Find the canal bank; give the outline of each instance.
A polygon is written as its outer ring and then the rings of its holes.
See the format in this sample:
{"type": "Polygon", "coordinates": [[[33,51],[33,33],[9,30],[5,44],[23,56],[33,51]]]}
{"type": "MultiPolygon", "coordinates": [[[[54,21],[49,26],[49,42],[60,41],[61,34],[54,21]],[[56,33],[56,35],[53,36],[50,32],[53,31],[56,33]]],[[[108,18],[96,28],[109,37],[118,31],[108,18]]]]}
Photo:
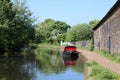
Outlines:
{"type": "MultiPolygon", "coordinates": [[[[114,62],[110,60],[105,58],[99,54],[95,52],[93,52],[86,50],[79,49],[78,51],[80,52],[80,57],[81,55],[85,57],[87,61],[85,62],[89,62],[94,61],[106,68],[113,72],[118,74],[119,76],[120,74],[120,70],[119,72],[120,68],[120,64],[114,62]]],[[[88,70],[87,73],[88,74],[88,70]]],[[[86,76],[88,77],[88,75],[86,76]]],[[[87,79],[86,78],[86,80],[87,80],[87,79]]]]}

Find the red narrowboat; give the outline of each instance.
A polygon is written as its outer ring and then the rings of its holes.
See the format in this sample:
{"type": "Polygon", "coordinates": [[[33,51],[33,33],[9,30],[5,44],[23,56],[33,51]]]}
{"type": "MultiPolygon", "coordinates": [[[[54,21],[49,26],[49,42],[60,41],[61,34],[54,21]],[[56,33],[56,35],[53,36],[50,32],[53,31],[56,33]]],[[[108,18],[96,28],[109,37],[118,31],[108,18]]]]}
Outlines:
{"type": "Polygon", "coordinates": [[[64,46],[63,49],[62,53],[62,57],[64,61],[64,65],[66,66],[70,65],[74,66],[72,65],[76,65],[76,61],[79,57],[79,52],[77,52],[77,48],[74,46],[64,46]]]}

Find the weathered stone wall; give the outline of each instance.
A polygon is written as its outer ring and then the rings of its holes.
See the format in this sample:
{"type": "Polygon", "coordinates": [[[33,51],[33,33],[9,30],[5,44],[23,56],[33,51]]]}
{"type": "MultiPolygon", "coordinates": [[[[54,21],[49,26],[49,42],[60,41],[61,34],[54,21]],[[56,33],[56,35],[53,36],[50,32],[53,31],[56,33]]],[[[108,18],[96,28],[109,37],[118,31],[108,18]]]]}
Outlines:
{"type": "Polygon", "coordinates": [[[91,46],[90,45],[90,41],[78,41],[77,43],[76,41],[76,46],[87,47],[91,46]]]}
{"type": "Polygon", "coordinates": [[[114,14],[110,16],[112,17],[107,18],[109,19],[97,29],[94,31],[94,46],[96,50],[100,49],[112,52],[113,53],[120,53],[120,6],[118,6],[118,7],[114,13],[114,14]]]}

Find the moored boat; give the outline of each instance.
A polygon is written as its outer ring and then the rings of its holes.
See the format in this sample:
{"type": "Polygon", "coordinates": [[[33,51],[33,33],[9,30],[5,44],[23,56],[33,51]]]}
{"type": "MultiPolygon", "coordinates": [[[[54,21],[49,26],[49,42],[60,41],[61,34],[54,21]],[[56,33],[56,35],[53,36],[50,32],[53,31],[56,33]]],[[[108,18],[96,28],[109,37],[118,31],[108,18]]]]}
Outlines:
{"type": "Polygon", "coordinates": [[[67,57],[70,58],[75,59],[79,57],[79,52],[77,52],[77,50],[76,46],[64,46],[63,48],[62,55],[63,57],[67,57]]]}

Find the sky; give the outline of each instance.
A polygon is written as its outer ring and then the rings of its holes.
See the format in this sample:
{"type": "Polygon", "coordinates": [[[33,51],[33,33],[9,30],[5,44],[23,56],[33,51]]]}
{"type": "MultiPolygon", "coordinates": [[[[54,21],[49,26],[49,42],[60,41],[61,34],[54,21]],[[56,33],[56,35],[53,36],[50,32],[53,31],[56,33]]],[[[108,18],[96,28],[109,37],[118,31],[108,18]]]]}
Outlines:
{"type": "Polygon", "coordinates": [[[34,16],[38,18],[37,23],[39,22],[43,22],[44,20],[49,18],[54,20],[61,21],[62,21],[70,25],[71,26],[72,26],[83,23],[88,23],[92,20],[98,19],[96,20],[101,20],[110,9],[116,2],[118,0],[27,0],[27,5],[29,9],[30,9],[34,16]]]}

